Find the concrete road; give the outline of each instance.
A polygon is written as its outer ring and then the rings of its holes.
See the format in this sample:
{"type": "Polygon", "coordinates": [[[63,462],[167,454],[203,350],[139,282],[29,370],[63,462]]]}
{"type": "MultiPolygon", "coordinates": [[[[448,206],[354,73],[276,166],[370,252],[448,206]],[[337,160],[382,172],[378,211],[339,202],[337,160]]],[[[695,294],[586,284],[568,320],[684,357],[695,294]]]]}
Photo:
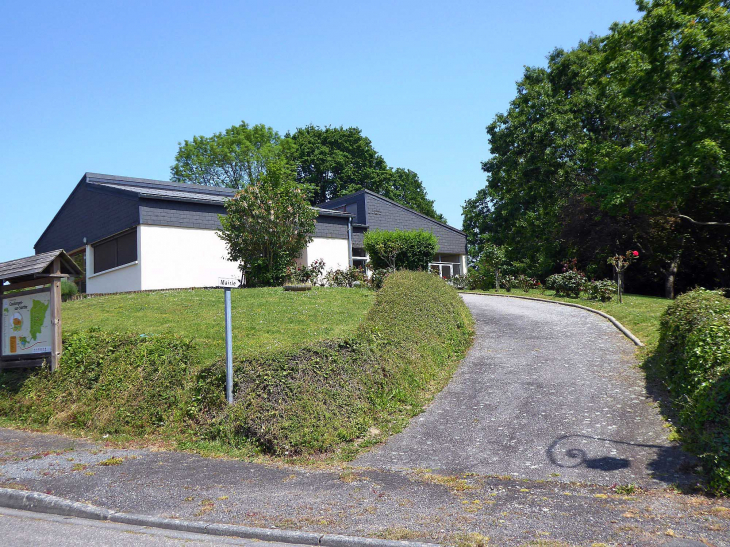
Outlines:
{"type": "Polygon", "coordinates": [[[131,546],[140,547],[172,547],[176,546],[195,547],[229,545],[256,547],[292,547],[292,544],[271,543],[237,538],[203,535],[83,519],[16,510],[0,507],[0,544],[4,547],[22,547],[48,545],[56,547],[76,547],[80,546],[109,547],[131,546]]]}
{"type": "Polygon", "coordinates": [[[427,411],[415,418],[405,431],[391,438],[385,445],[357,459],[354,464],[392,470],[426,468],[441,472],[507,475],[523,478],[568,480],[607,485],[637,483],[647,487],[693,479],[682,474],[688,457],[666,439],[669,431],[646,390],[644,377],[634,356],[635,346],[605,319],[584,310],[543,302],[479,295],[463,295],[476,321],[476,341],[455,376],[427,411]]]}

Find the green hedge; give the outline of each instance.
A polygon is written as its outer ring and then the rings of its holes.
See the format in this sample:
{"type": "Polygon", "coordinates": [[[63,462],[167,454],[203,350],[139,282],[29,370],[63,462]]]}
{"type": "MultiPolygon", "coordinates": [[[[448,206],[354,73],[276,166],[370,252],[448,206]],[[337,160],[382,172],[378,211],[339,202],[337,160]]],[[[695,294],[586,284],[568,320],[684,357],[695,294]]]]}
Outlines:
{"type": "Polygon", "coordinates": [[[708,476],[710,486],[715,493],[730,494],[730,299],[724,297],[721,292],[696,289],[681,296],[666,310],[661,320],[657,367],[669,390],[678,412],[680,435],[690,449],[698,455],[708,476]]]}
{"type": "MultiPolygon", "coordinates": [[[[235,446],[253,441],[268,452],[288,455],[329,451],[344,442],[362,439],[372,426],[385,433],[398,430],[430,400],[431,395],[445,385],[469,346],[473,332],[470,313],[456,291],[442,280],[425,272],[399,271],[389,275],[356,335],[350,340],[325,342],[301,351],[236,364],[235,404],[226,408],[219,396],[217,404],[223,409],[209,427],[210,437],[235,446]]],[[[212,393],[206,386],[219,385],[224,373],[222,363],[203,372],[200,384],[205,392],[212,393]]]]}
{"type": "Polygon", "coordinates": [[[408,231],[396,230],[392,231],[374,230],[365,233],[363,245],[369,256],[374,270],[391,268],[413,270],[427,270],[428,266],[438,249],[438,239],[430,232],[423,230],[414,230],[408,231]]]}

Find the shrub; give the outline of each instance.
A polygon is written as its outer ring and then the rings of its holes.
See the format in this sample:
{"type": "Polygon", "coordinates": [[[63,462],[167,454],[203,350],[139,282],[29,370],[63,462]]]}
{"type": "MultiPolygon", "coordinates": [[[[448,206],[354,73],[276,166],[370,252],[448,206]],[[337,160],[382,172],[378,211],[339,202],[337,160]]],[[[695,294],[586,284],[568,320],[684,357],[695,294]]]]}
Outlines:
{"type": "Polygon", "coordinates": [[[385,268],[387,269],[378,269],[372,272],[370,279],[370,286],[375,290],[380,290],[383,286],[386,279],[393,271],[393,270],[385,268]]]}
{"type": "Polygon", "coordinates": [[[461,290],[468,289],[468,281],[467,276],[461,275],[453,275],[448,281],[448,283],[457,289],[461,290]]]}
{"type": "Polygon", "coordinates": [[[74,282],[63,279],[61,282],[61,292],[62,300],[66,301],[70,298],[77,295],[79,291],[77,286],[74,282]]]}
{"type": "Polygon", "coordinates": [[[345,270],[331,270],[325,275],[326,285],[334,287],[347,287],[352,288],[357,282],[362,283],[365,278],[363,271],[360,269],[355,267],[351,267],[345,270]]]}
{"type": "Polygon", "coordinates": [[[0,373],[0,384],[5,392],[16,393],[13,397],[0,397],[0,415],[10,415],[25,423],[101,433],[143,435],[168,427],[179,427],[192,410],[194,404],[189,389],[193,370],[197,364],[197,352],[191,342],[171,335],[145,336],[89,330],[64,337],[64,350],[59,368],[53,373],[46,369],[27,374],[16,372],[0,373]]]}
{"type": "Polygon", "coordinates": [[[316,284],[321,277],[325,267],[325,263],[321,258],[312,262],[309,266],[297,264],[290,266],[287,270],[287,278],[295,283],[307,283],[316,284]]]}
{"type": "Polygon", "coordinates": [[[589,299],[594,300],[599,300],[602,302],[607,302],[612,300],[617,291],[617,287],[616,283],[610,280],[593,280],[586,283],[585,290],[589,299]]]}
{"type": "Polygon", "coordinates": [[[501,287],[505,289],[507,292],[511,292],[512,287],[516,285],[517,279],[512,275],[505,275],[500,278],[500,283],[501,287]]]}
{"type": "Polygon", "coordinates": [[[537,289],[541,287],[541,283],[537,279],[520,274],[515,280],[515,284],[526,293],[533,289],[537,289]]]}
{"type": "Polygon", "coordinates": [[[660,321],[660,336],[656,368],[669,390],[678,412],[678,431],[688,447],[698,455],[708,476],[710,487],[717,493],[730,495],[730,384],[730,299],[724,297],[721,292],[696,289],[681,296],[667,308],[660,321]]]}
{"type": "Polygon", "coordinates": [[[546,281],[545,285],[547,289],[555,291],[556,296],[571,296],[578,297],[584,288],[586,281],[585,276],[582,272],[576,271],[566,271],[566,272],[549,276],[546,281]]]}
{"type": "MultiPolygon", "coordinates": [[[[207,431],[210,436],[233,445],[253,441],[268,452],[291,455],[329,451],[344,442],[360,438],[375,424],[382,430],[406,425],[409,418],[421,411],[433,389],[444,385],[469,346],[472,332],[472,321],[468,310],[454,289],[442,280],[425,272],[398,271],[389,275],[355,336],[348,340],[319,343],[307,349],[236,363],[235,404],[227,407],[223,402],[220,388],[215,392],[222,412],[207,431]]],[[[223,364],[219,363],[205,371],[206,378],[215,378],[219,385],[225,373],[223,364]]]]}
{"type": "Polygon", "coordinates": [[[427,270],[430,262],[438,249],[438,239],[432,233],[422,230],[403,231],[401,230],[389,231],[376,230],[366,232],[364,236],[364,247],[370,257],[371,262],[374,269],[390,269],[427,270]]]}

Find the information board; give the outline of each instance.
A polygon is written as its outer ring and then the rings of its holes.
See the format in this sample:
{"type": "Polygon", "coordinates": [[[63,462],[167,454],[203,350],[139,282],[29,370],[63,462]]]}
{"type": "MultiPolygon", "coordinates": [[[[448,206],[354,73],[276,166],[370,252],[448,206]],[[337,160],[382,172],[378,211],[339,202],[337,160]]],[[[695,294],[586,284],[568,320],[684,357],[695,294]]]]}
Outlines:
{"type": "Polygon", "coordinates": [[[0,352],[3,358],[20,357],[37,357],[37,354],[51,353],[53,332],[50,315],[51,299],[49,291],[17,296],[10,295],[2,296],[2,338],[0,352]]]}

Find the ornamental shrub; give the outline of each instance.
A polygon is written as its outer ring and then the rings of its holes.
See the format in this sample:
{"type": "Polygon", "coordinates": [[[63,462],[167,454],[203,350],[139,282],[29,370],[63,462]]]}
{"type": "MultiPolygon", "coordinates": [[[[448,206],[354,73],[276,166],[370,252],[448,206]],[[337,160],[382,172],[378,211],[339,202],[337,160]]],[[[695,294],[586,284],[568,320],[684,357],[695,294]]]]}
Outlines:
{"type": "Polygon", "coordinates": [[[61,292],[62,300],[65,301],[79,293],[78,286],[74,282],[63,279],[61,282],[61,292]]]}
{"type": "Polygon", "coordinates": [[[533,289],[537,289],[541,287],[541,283],[537,279],[520,274],[515,280],[515,284],[526,293],[533,289]]]}
{"type": "Polygon", "coordinates": [[[427,270],[430,262],[438,249],[438,240],[432,233],[422,230],[403,231],[399,230],[391,231],[376,230],[366,232],[364,236],[364,247],[370,257],[371,262],[374,269],[388,269],[427,270]]]}
{"type": "Polygon", "coordinates": [[[325,262],[321,258],[312,262],[309,266],[296,264],[287,268],[287,278],[295,283],[309,283],[316,284],[321,277],[325,267],[325,262]]]}
{"type": "Polygon", "coordinates": [[[656,370],[668,388],[678,413],[678,432],[688,448],[697,454],[708,477],[710,487],[715,493],[730,495],[730,299],[724,297],[721,291],[709,291],[702,289],[696,289],[681,296],[667,308],[661,319],[659,347],[657,351],[656,370]]]}
{"type": "Polygon", "coordinates": [[[356,283],[364,281],[365,277],[363,271],[360,269],[355,267],[351,267],[344,270],[339,269],[335,270],[330,270],[325,277],[327,286],[335,287],[345,287],[352,288],[356,283]]]}
{"type": "Polygon", "coordinates": [[[599,300],[602,302],[607,302],[612,300],[617,291],[617,287],[616,283],[610,280],[594,280],[586,283],[585,288],[589,299],[594,300],[599,300]]]}
{"type": "Polygon", "coordinates": [[[586,279],[584,273],[577,271],[566,271],[566,272],[549,276],[546,281],[546,288],[550,290],[554,290],[556,296],[571,296],[578,297],[586,284],[586,279]]]}

